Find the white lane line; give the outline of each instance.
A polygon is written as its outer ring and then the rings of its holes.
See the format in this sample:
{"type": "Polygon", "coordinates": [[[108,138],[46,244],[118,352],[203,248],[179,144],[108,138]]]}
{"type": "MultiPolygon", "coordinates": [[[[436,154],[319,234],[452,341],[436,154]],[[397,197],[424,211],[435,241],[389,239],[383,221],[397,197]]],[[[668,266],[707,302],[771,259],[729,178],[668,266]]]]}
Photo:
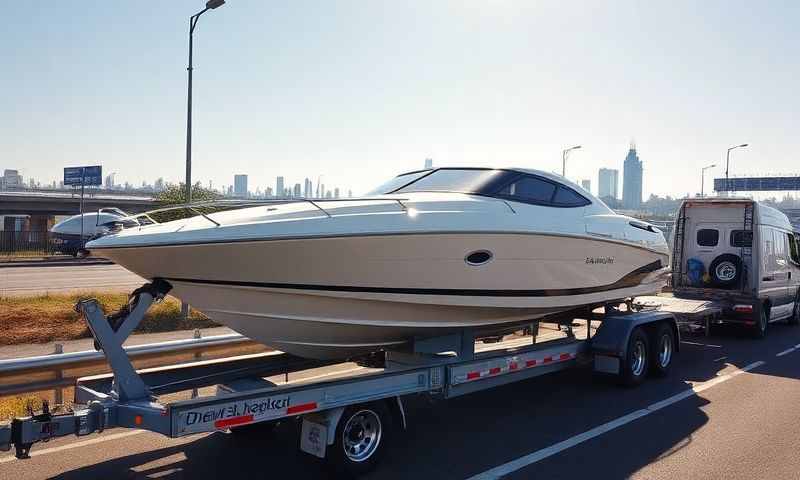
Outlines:
{"type": "Polygon", "coordinates": [[[797,349],[797,347],[791,347],[781,352],[776,354],[776,357],[780,357],[788,354],[791,353],[797,349]]]}
{"type": "Polygon", "coordinates": [[[707,344],[694,342],[688,341],[682,341],[679,343],[706,347],[718,348],[722,348],[722,346],[720,345],[707,344]]]}
{"type": "Polygon", "coordinates": [[[625,425],[680,401],[728,380],[736,376],[764,365],[765,361],[757,361],[731,373],[713,379],[698,385],[641,409],[628,414],[572,437],[563,441],[521,457],[517,459],[470,477],[468,480],[482,480],[497,479],[554,455],[586,441],[625,425]]]}
{"type": "MultiPolygon", "coordinates": [[[[98,437],[87,440],[71,443],[69,444],[42,450],[33,450],[29,453],[31,457],[44,455],[86,446],[127,437],[148,432],[145,430],[132,430],[114,434],[102,435],[98,437]]],[[[13,456],[2,458],[0,458],[0,464],[10,462],[17,459],[13,456]]]]}

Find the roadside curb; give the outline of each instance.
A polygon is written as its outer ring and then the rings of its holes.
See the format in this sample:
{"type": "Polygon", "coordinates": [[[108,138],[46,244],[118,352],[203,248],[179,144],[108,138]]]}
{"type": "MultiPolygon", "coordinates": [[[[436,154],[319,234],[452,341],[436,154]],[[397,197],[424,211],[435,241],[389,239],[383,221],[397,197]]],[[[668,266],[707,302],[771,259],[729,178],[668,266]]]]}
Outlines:
{"type": "Polygon", "coordinates": [[[65,266],[99,265],[111,265],[115,263],[107,259],[85,260],[66,260],[55,260],[49,261],[45,260],[39,261],[24,261],[0,262],[0,269],[7,268],[36,267],[65,266]]]}

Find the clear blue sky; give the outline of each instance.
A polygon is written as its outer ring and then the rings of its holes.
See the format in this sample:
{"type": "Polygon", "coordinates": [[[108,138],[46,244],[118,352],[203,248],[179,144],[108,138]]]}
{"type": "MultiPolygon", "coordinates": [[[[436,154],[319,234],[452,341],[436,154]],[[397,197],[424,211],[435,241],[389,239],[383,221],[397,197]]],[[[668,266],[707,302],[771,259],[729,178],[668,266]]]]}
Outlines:
{"type": "MultiPolygon", "coordinates": [[[[276,174],[293,183],[323,175],[325,184],[351,186],[357,194],[401,171],[420,168],[428,156],[438,165],[512,165],[560,171],[560,149],[579,143],[585,147],[571,156],[567,174],[572,179],[590,178],[595,189],[598,167],[621,168],[629,141],[634,137],[645,168],[645,195],[698,192],[700,166],[718,163],[711,176],[722,175],[726,147],[748,141],[752,147],[734,152],[733,173],[799,172],[798,141],[800,137],[800,61],[800,1],[573,2],[520,0],[294,1],[229,0],[222,8],[204,14],[195,33],[194,179],[228,185],[236,172],[250,174],[250,188],[274,186],[276,174]]],[[[139,183],[160,177],[173,181],[183,178],[188,17],[203,7],[203,1],[0,1],[2,69],[0,79],[0,168],[15,168],[44,182],[60,178],[62,166],[98,163],[121,179],[139,183]]]]}

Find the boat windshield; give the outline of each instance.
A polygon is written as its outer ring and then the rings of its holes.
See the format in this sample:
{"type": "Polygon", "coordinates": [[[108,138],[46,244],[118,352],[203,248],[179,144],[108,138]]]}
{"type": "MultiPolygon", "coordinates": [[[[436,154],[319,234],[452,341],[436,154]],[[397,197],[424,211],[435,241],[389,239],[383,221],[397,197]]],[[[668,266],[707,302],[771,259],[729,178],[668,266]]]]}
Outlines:
{"type": "Polygon", "coordinates": [[[487,169],[454,169],[446,168],[423,172],[415,178],[398,177],[394,180],[404,179],[404,181],[394,183],[390,182],[384,185],[392,189],[387,189],[380,193],[437,192],[478,193],[484,191],[487,186],[497,181],[505,172],[501,170],[487,169]]]}
{"type": "Polygon", "coordinates": [[[410,172],[399,175],[387,181],[366,193],[367,196],[388,194],[430,173],[433,170],[422,170],[420,171],[410,172]]]}

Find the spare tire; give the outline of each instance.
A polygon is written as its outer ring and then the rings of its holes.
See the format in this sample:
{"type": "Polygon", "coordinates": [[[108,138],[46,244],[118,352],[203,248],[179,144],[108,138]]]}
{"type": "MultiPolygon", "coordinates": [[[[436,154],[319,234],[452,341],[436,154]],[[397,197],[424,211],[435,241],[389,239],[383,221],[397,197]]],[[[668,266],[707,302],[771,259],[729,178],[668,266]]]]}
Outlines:
{"type": "Polygon", "coordinates": [[[730,288],[738,285],[742,277],[743,267],[741,258],[734,254],[722,254],[715,258],[710,265],[709,272],[713,285],[720,288],[730,288]]]}

